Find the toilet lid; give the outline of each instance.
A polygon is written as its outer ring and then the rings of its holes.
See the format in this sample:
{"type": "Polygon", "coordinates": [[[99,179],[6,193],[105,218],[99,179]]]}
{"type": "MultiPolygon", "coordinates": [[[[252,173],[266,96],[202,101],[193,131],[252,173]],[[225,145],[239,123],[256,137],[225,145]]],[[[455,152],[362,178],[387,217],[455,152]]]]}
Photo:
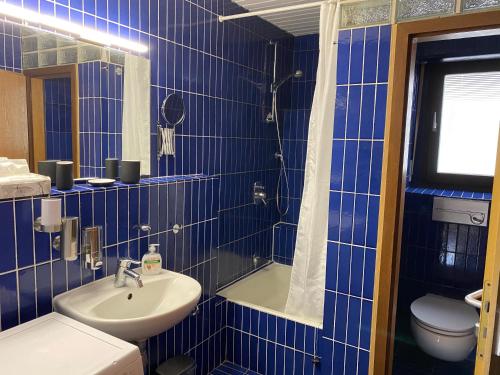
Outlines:
{"type": "Polygon", "coordinates": [[[463,301],[449,298],[432,294],[428,294],[414,301],[411,305],[411,312],[421,322],[433,328],[449,332],[464,332],[472,330],[479,317],[474,307],[468,305],[463,301]]]}

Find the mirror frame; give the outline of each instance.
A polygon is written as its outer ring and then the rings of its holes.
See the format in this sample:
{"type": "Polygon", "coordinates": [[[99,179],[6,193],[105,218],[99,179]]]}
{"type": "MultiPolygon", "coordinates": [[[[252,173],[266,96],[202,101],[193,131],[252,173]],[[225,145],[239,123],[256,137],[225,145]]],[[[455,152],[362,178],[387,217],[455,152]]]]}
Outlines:
{"type": "Polygon", "coordinates": [[[174,93],[170,93],[172,94],[167,95],[163,101],[161,105],[161,113],[163,118],[167,124],[172,126],[174,127],[180,124],[185,120],[186,112],[184,103],[184,99],[181,95],[174,93]],[[183,108],[182,115],[178,121],[174,123],[169,122],[166,115],[165,110],[166,104],[169,98],[174,97],[172,96],[176,96],[180,97],[183,103],[183,108]]]}

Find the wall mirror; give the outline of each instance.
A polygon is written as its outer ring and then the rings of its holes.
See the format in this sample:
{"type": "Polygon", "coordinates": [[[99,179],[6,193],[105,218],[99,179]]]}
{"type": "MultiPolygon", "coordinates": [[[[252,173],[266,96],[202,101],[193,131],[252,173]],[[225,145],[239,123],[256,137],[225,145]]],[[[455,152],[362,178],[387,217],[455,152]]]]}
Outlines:
{"type": "Polygon", "coordinates": [[[3,43],[0,53],[0,140],[0,156],[27,159],[32,172],[37,172],[37,162],[43,160],[72,160],[74,164],[74,177],[104,176],[106,158],[132,159],[141,160],[141,174],[149,174],[150,145],[149,114],[149,104],[150,86],[149,75],[150,67],[147,59],[109,48],[71,39],[60,35],[1,21],[0,26],[0,39],[3,43]],[[148,117],[137,119],[129,114],[146,112],[148,117]],[[144,77],[137,87],[133,85],[137,75],[144,77]],[[148,147],[135,147],[135,140],[148,147]],[[136,95],[142,100],[134,100],[136,95]]]}
{"type": "Polygon", "coordinates": [[[162,116],[168,125],[175,127],[183,122],[185,118],[185,110],[184,99],[179,94],[172,93],[167,96],[162,102],[161,111],[162,116]]]}

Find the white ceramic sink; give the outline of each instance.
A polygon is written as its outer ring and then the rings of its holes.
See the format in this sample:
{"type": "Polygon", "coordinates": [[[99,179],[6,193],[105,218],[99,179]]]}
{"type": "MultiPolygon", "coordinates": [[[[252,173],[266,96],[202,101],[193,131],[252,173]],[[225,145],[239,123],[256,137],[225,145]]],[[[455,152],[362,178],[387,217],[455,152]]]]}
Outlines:
{"type": "MultiPolygon", "coordinates": [[[[194,309],[201,295],[201,285],[195,280],[185,275],[165,270],[157,275],[142,275],[143,287],[139,289],[133,281],[128,277],[126,287],[117,288],[113,285],[114,275],[99,280],[61,294],[54,298],[54,309],[58,312],[116,337],[129,341],[141,341],[165,331],[181,321],[194,309]]],[[[140,273],[140,269],[133,270],[140,273]]]]}

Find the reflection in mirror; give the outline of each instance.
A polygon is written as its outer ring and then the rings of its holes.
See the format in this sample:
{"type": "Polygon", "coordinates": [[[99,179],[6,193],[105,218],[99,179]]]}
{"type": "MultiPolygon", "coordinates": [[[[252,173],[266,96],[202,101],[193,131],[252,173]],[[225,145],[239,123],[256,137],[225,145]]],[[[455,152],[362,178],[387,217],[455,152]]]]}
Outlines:
{"type": "MultiPolygon", "coordinates": [[[[143,120],[149,122],[149,111],[143,109],[149,107],[149,102],[125,101],[124,83],[127,72],[125,65],[127,53],[93,45],[38,30],[0,21],[0,39],[4,41],[4,48],[0,49],[0,132],[0,156],[28,159],[31,172],[37,172],[37,162],[44,160],[73,160],[75,177],[101,177],[105,175],[105,158],[124,158],[139,159],[123,142],[123,113],[146,112],[148,117],[143,120]]],[[[150,144],[149,126],[135,129],[133,136],[146,145],[150,144]]],[[[142,88],[145,92],[136,94],[149,98],[149,81],[142,88]]],[[[137,75],[131,66],[128,74],[137,75]]],[[[149,169],[142,173],[150,174],[149,169]]],[[[150,165],[148,159],[144,164],[150,165]]]]}
{"type": "Polygon", "coordinates": [[[167,123],[168,125],[175,126],[182,123],[185,117],[185,111],[184,100],[180,95],[176,94],[169,94],[164,100],[161,107],[161,113],[163,118],[167,123]]]}
{"type": "MultiPolygon", "coordinates": [[[[71,78],[67,77],[63,77],[43,80],[44,109],[45,119],[45,158],[51,160],[73,160],[72,146],[71,95],[71,78]]],[[[38,116],[38,113],[33,113],[32,116],[38,116]]]]}

